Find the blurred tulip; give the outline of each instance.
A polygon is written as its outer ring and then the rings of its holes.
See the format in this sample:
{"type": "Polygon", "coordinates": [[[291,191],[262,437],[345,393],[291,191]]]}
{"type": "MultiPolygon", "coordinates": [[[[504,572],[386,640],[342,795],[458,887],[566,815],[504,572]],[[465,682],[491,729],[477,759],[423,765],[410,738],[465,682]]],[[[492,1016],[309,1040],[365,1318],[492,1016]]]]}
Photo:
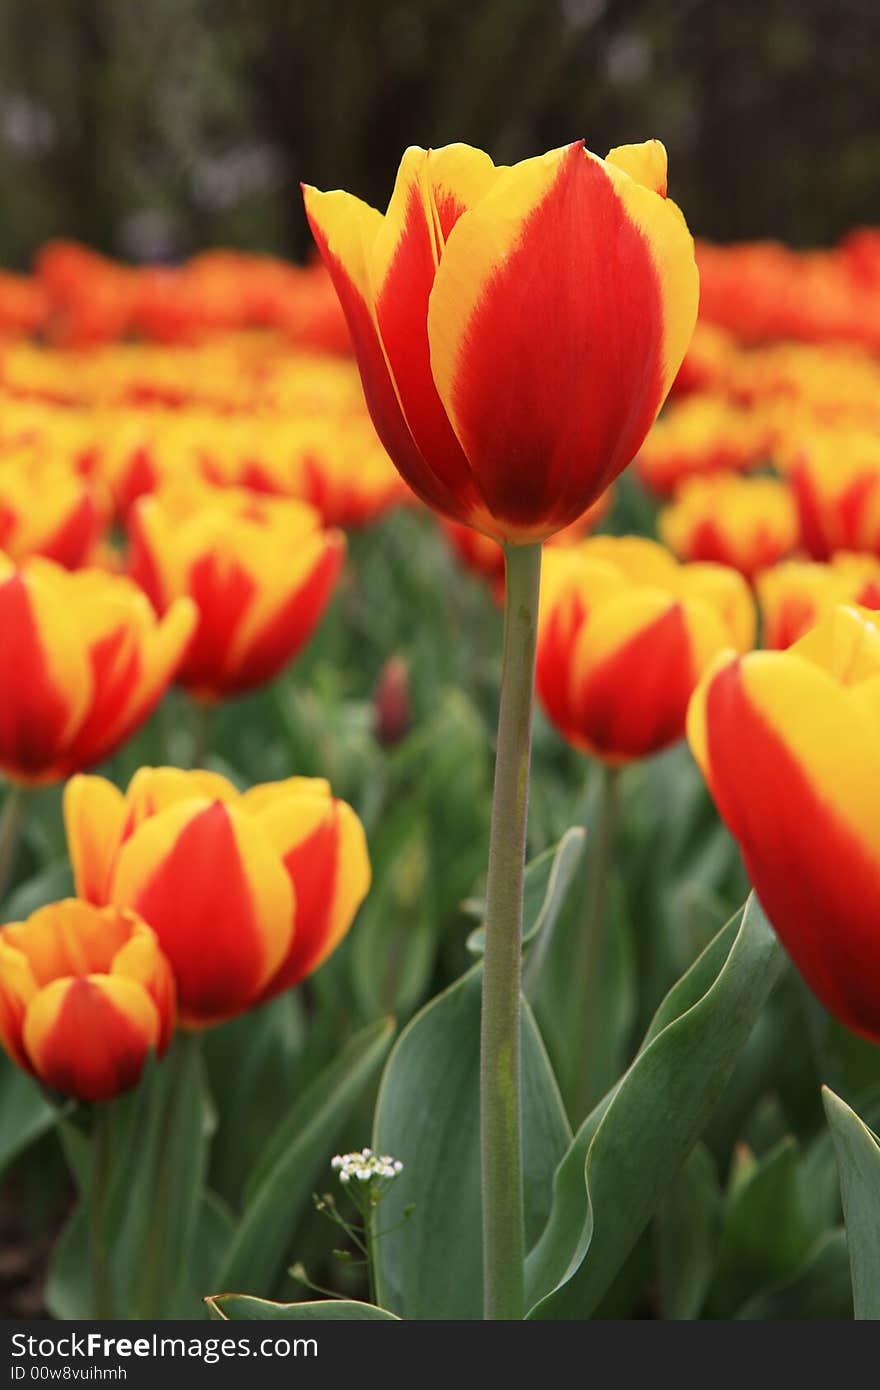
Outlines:
{"type": "Polygon", "coordinates": [[[16,562],[38,554],[72,570],[83,565],[98,542],[108,518],[97,488],[83,480],[70,465],[46,462],[38,455],[26,451],[0,460],[0,549],[16,562]]]}
{"type": "Polygon", "coordinates": [[[796,499],[803,544],[813,558],[823,560],[840,550],[867,551],[880,556],[880,451],[876,431],[814,431],[806,442],[795,444],[782,453],[780,463],[788,475],[796,499]]]}
{"type": "Polygon", "coordinates": [[[257,496],[243,491],[195,485],[168,488],[135,504],[130,519],[131,556],[130,573],[162,614],[182,595],[190,596],[198,610],[198,622],[177,678],[195,699],[211,702],[253,688],[275,677],[308,640],[326,608],[344,560],[345,540],[339,532],[321,530],[319,514],[303,503],[257,496]]]}
{"type": "Polygon", "coordinates": [[[722,396],[695,394],[680,403],[673,403],[654,424],[637,456],[636,467],[640,479],[652,491],[662,496],[668,496],[689,479],[727,471],[746,471],[768,456],[771,438],[767,422],[757,411],[743,409],[722,396]]]}
{"type": "Polygon", "coordinates": [[[798,543],[798,525],[794,501],[786,484],[774,478],[743,478],[730,474],[719,474],[708,478],[694,479],[682,485],[673,502],[660,511],[658,529],[661,540],[682,560],[711,562],[731,566],[749,579],[791,553],[798,543]]]}
{"type": "Polygon", "coordinates": [[[26,921],[10,924],[0,929],[0,1037],[13,1060],[50,1088],[84,1101],[104,1101],[136,1086],[151,1050],[161,1056],[166,1050],[175,1022],[174,982],[168,963],[160,949],[155,935],[137,914],[111,906],[100,908],[73,898],[38,909],[26,921]]]}
{"type": "Polygon", "coordinates": [[[551,722],[573,746],[613,765],[649,755],[684,737],[687,704],[700,677],[718,653],[732,646],[745,651],[754,641],[754,608],[746,583],[732,570],[708,564],[679,565],[659,544],[636,537],[598,537],[571,549],[547,551],[539,625],[536,680],[538,695],[551,722]]]}
{"type": "Polygon", "coordinates": [[[443,514],[505,542],[534,543],[571,523],[590,506],[636,454],[674,379],[693,331],[699,289],[691,238],[679,209],[666,198],[666,152],[658,141],[615,149],[602,161],[578,142],[508,168],[496,168],[485,153],[465,145],[406,150],[385,216],[349,194],[304,188],[307,215],[347,316],[370,410],[379,435],[404,478],[422,500],[443,514]]]}
{"type": "Polygon", "coordinates": [[[800,973],[825,1006],[851,1029],[880,1043],[880,662],[880,634],[873,614],[851,607],[838,607],[786,652],[755,652],[740,658],[728,653],[705,677],[693,699],[688,718],[688,738],[722,818],[738,842],[756,894],[800,973]]]}
{"type": "Polygon", "coordinates": [[[880,560],[870,556],[841,552],[829,563],[791,560],[781,563],[758,575],[755,582],[762,622],[762,645],[767,649],[782,650],[792,645],[838,604],[853,604],[880,610],[880,560]]]}
{"type": "Polygon", "coordinates": [[[292,985],[317,968],[343,938],[369,886],[370,870],[363,828],[351,807],[335,798],[323,779],[294,778],[257,787],[242,795],[220,775],[169,768],[141,768],[124,794],[102,777],[73,777],[64,794],[65,824],[78,892],[87,900],[134,908],[154,929],[176,976],[182,1024],[195,1028],[209,1026],[236,1015],[292,985]]]}
{"type": "Polygon", "coordinates": [[[373,728],[378,743],[385,748],[392,747],[405,737],[411,727],[412,717],[410,690],[409,668],[403,657],[395,655],[388,658],[381,671],[373,696],[373,728]]]}
{"type": "Polygon", "coordinates": [[[0,746],[0,769],[13,781],[29,784],[51,783],[100,761],[115,751],[152,712],[173,677],[194,628],[197,614],[189,599],[172,603],[161,620],[157,620],[146,598],[130,580],[90,568],[70,573],[46,559],[31,559],[18,568],[0,554],[0,746]]]}

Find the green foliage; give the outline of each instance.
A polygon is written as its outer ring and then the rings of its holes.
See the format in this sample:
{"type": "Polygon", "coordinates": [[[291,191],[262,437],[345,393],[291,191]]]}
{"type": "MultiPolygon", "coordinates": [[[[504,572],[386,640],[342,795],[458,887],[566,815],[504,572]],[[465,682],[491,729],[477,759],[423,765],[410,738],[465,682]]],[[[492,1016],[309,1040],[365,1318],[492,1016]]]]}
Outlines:
{"type": "Polygon", "coordinates": [[[823,1100],[834,1142],[838,1165],[852,1276],[854,1314],[857,1319],[880,1320],[880,1140],[848,1106],[826,1087],[823,1091],[823,1100]]]}

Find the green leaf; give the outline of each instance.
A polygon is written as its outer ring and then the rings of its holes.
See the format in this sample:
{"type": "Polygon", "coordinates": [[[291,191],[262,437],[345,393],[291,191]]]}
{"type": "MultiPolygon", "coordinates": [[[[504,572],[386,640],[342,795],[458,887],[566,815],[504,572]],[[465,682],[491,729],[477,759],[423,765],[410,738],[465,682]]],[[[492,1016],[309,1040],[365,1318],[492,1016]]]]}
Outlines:
{"type": "Polygon", "coordinates": [[[220,1294],[208,1297],[205,1301],[212,1316],[219,1319],[252,1321],[259,1320],[329,1321],[334,1320],[398,1320],[394,1314],[372,1304],[340,1299],[333,1299],[285,1304],[272,1302],[260,1298],[233,1294],[220,1294]]]}
{"type": "Polygon", "coordinates": [[[854,1315],[857,1320],[880,1320],[880,1140],[847,1105],[827,1087],[823,1087],[822,1097],[836,1152],[849,1251],[852,1280],[854,1315]]]}
{"type": "Polygon", "coordinates": [[[0,1173],[20,1154],[54,1125],[57,1117],[56,1111],[44,1098],[38,1086],[32,1078],[21,1071],[5,1055],[0,1055],[0,1173]]]}
{"type": "MultiPolygon", "coordinates": [[[[587,835],[582,827],[573,826],[567,830],[558,843],[534,858],[525,868],[523,896],[523,946],[534,943],[524,970],[524,988],[530,992],[532,982],[536,980],[547,942],[555,924],[584,852],[587,835]]],[[[485,929],[481,926],[471,932],[467,940],[467,948],[474,956],[482,956],[485,948],[485,929]]]]}
{"type": "Polygon", "coordinates": [[[3,905],[3,921],[8,922],[24,920],[35,911],[48,904],[71,896],[74,891],[73,878],[69,860],[66,856],[63,860],[52,863],[18,886],[3,905]]]}
{"type": "Polygon", "coordinates": [[[580,1319],[591,1315],[706,1124],[782,965],[782,951],[755,898],[751,897],[732,945],[730,939],[733,923],[726,926],[661,1005],[640,1052],[623,1079],[585,1121],[555,1176],[553,1212],[543,1235],[527,1261],[527,1285],[533,1304],[530,1317],[580,1319]]]}
{"type": "Polygon", "coordinates": [[[721,1197],[714,1161],[704,1145],[698,1143],[685,1160],[661,1202],[656,1218],[657,1260],[660,1277],[660,1294],[662,1317],[666,1320],[691,1320],[699,1317],[712,1276],[720,1223],[721,1197]]]}
{"type": "Polygon", "coordinates": [[[736,1313],[737,1320],[848,1320],[852,1318],[852,1294],[846,1236],[842,1228],[826,1233],[811,1249],[801,1267],[792,1278],[775,1287],[763,1290],[750,1297],[736,1313]]]}
{"type": "MultiPolygon", "coordinates": [[[[419,1013],[401,1035],[387,1063],[376,1107],[373,1147],[404,1162],[404,1170],[390,1188],[380,1208],[381,1237],[375,1242],[377,1291],[381,1302],[404,1317],[420,1319],[474,1319],[482,1316],[482,1279],[479,1120],[479,1052],[482,967],[479,963],[419,1013]]],[[[533,1241],[548,1217],[552,1175],[570,1140],[568,1124],[537,1026],[526,1004],[522,1028],[523,1123],[526,1238],[533,1241]]]]}
{"type": "Polygon", "coordinates": [[[394,1020],[381,1018],[351,1039],[335,1061],[317,1077],[282,1121],[257,1164],[246,1188],[246,1205],[217,1282],[223,1288],[270,1288],[282,1267],[299,1218],[307,1206],[316,1183],[329,1168],[332,1144],[354,1107],[375,1076],[389,1048],[394,1030],[394,1020]]]}
{"type": "Polygon", "coordinates": [[[807,1256],[812,1240],[799,1180],[798,1151],[794,1139],[785,1139],[759,1161],[749,1160],[732,1185],[726,1205],[715,1273],[707,1307],[708,1316],[717,1318],[732,1317],[751,1292],[783,1283],[794,1276],[807,1256]]]}

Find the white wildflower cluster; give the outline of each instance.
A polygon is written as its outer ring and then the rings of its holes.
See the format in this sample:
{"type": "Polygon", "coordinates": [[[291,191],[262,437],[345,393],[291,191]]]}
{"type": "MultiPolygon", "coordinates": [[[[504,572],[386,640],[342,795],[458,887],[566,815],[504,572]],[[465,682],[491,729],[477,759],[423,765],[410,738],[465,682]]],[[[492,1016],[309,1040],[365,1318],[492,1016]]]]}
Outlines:
{"type": "Polygon", "coordinates": [[[372,1182],[378,1179],[393,1179],[403,1170],[403,1163],[387,1155],[380,1156],[375,1154],[372,1149],[364,1147],[362,1150],[334,1156],[330,1165],[338,1174],[341,1184],[348,1184],[352,1179],[364,1183],[372,1182]]]}

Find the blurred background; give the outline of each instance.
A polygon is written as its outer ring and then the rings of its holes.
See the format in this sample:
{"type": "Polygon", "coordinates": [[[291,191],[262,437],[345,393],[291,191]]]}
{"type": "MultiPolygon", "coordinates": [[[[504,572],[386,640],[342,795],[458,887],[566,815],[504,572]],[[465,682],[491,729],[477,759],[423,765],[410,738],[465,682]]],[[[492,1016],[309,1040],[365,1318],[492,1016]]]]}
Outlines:
{"type": "Polygon", "coordinates": [[[24,270],[41,241],[58,236],[79,238],[100,250],[137,261],[173,261],[204,247],[222,244],[302,258],[309,244],[296,182],[345,187],[384,207],[402,148],[461,140],[487,148],[497,162],[509,162],[582,136],[600,154],[613,145],[658,135],[669,147],[672,191],[698,235],[726,240],[773,235],[797,246],[827,244],[852,226],[880,222],[880,86],[875,65],[880,43],[880,8],[871,0],[753,0],[737,5],[688,0],[484,0],[477,6],[425,0],[160,0],[134,6],[113,0],[2,0],[0,21],[0,264],[24,270]]]}

